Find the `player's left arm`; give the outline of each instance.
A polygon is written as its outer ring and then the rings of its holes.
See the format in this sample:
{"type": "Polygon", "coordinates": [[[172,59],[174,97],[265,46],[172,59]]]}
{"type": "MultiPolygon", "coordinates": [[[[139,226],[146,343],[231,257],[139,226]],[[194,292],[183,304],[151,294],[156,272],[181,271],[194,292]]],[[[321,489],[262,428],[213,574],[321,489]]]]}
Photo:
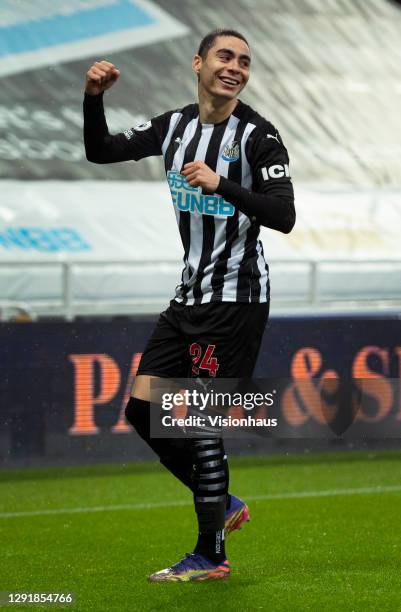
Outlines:
{"type": "Polygon", "coordinates": [[[182,172],[192,186],[199,186],[211,193],[216,193],[222,196],[250,218],[266,227],[286,233],[291,231],[295,223],[294,193],[289,173],[289,163],[288,154],[277,132],[268,124],[272,129],[255,129],[255,133],[247,145],[248,160],[252,169],[253,181],[253,188],[250,192],[237,183],[215,173],[203,162],[197,161],[186,164],[182,172]]]}

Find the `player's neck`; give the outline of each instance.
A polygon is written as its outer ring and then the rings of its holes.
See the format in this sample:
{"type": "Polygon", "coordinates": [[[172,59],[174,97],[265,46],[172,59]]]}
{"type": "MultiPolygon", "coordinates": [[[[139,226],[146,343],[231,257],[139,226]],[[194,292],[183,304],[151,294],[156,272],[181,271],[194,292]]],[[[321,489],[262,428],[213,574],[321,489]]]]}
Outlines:
{"type": "Polygon", "coordinates": [[[228,100],[226,99],[211,97],[204,93],[206,92],[199,91],[199,116],[201,124],[208,124],[221,123],[231,115],[238,103],[237,99],[228,100]]]}

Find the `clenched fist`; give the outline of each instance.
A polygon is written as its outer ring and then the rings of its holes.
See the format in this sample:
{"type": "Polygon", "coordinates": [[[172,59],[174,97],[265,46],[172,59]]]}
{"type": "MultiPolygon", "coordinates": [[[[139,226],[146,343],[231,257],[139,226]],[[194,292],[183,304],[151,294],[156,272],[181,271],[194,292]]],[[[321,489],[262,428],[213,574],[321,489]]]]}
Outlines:
{"type": "Polygon", "coordinates": [[[213,170],[202,161],[197,160],[186,164],[180,173],[185,176],[187,181],[191,186],[200,187],[209,193],[213,194],[217,188],[220,182],[220,176],[216,174],[213,170]]]}
{"type": "Polygon", "coordinates": [[[90,95],[97,95],[113,86],[119,77],[120,73],[118,69],[111,63],[105,60],[102,60],[93,64],[86,74],[86,79],[85,92],[90,95]]]}

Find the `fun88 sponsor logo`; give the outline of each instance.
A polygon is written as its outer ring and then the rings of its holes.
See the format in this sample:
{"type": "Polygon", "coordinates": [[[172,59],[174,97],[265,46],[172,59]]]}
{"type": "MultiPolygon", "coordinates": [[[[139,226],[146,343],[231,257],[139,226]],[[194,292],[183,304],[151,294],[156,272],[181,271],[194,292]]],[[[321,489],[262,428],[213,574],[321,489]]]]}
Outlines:
{"type": "Polygon", "coordinates": [[[222,196],[214,195],[203,195],[200,187],[193,187],[188,183],[183,175],[176,171],[170,171],[166,174],[174,206],[181,211],[203,214],[218,217],[228,217],[234,215],[235,209],[233,205],[226,201],[222,196]]]}

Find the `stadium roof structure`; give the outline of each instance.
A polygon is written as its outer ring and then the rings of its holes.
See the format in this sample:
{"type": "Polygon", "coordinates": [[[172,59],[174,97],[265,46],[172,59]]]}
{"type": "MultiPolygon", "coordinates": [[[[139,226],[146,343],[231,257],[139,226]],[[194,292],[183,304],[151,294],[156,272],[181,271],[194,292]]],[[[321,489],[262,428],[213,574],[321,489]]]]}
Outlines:
{"type": "Polygon", "coordinates": [[[250,42],[252,53],[252,75],[242,98],[278,127],[290,154],[294,179],[299,182],[374,186],[401,185],[399,108],[401,99],[401,47],[399,43],[401,12],[396,4],[386,0],[235,0],[193,2],[177,0],[112,0],[61,0],[57,4],[59,14],[53,15],[53,29],[46,46],[46,17],[41,24],[45,47],[24,54],[28,70],[21,72],[21,63],[7,56],[15,43],[15,28],[23,24],[26,40],[40,21],[40,9],[50,11],[48,0],[37,0],[34,15],[31,2],[5,3],[0,12],[0,25],[5,36],[0,51],[3,67],[8,73],[0,79],[1,178],[46,179],[157,180],[163,178],[160,160],[146,160],[139,164],[124,164],[99,168],[84,161],[81,137],[81,103],[84,74],[93,60],[106,57],[118,66],[121,72],[120,81],[106,98],[111,130],[119,131],[172,108],[176,108],[194,101],[197,86],[189,62],[205,32],[220,26],[234,27],[243,32],[250,42]],[[128,36],[118,32],[112,41],[88,31],[86,39],[74,43],[65,40],[63,19],[69,19],[68,26],[83,29],[91,10],[97,10],[100,25],[102,10],[111,10],[110,5],[119,5],[122,12],[132,5],[138,12],[137,25],[128,36]],[[54,47],[56,33],[60,36],[59,46],[54,47]],[[155,22],[146,26],[146,18],[155,22]]]}
{"type": "Polygon", "coordinates": [[[190,0],[46,0],[3,0],[0,7],[0,290],[0,313],[5,304],[26,304],[40,313],[83,314],[94,312],[132,312],[132,307],[157,309],[168,300],[179,277],[181,251],[160,157],[119,164],[95,165],[86,161],[82,139],[82,106],[84,75],[93,61],[106,57],[121,70],[119,82],[105,95],[107,118],[111,132],[123,131],[166,111],[195,101],[197,84],[190,63],[202,37],[217,26],[240,30],[250,42],[252,57],[251,78],[241,97],[277,127],[289,152],[296,196],[297,224],[290,236],[262,228],[262,236],[271,270],[275,296],[287,305],[306,304],[309,309],[338,303],[375,302],[398,308],[401,302],[401,265],[399,239],[401,212],[401,124],[398,117],[401,98],[401,9],[389,0],[228,0],[195,2],[190,0]],[[73,299],[82,300],[74,311],[73,299]]]}

